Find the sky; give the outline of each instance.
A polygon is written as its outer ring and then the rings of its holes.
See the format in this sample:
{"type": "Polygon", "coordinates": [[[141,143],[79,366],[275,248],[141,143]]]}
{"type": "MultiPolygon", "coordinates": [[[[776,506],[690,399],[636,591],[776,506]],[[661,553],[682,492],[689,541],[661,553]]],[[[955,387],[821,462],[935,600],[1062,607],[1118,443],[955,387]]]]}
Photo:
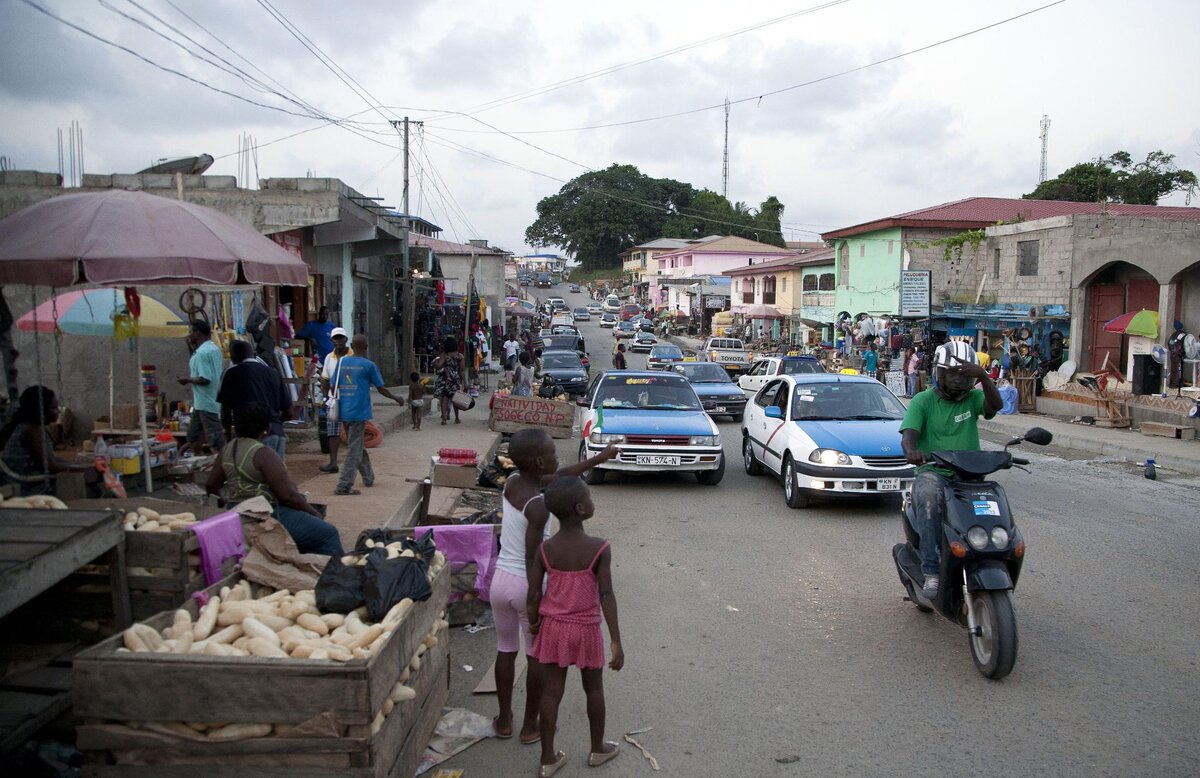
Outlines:
{"type": "MultiPolygon", "coordinates": [[[[1124,149],[1140,160],[1156,148],[1176,155],[1180,167],[1200,171],[1200,103],[1194,77],[1200,70],[1200,4],[1192,0],[988,0],[832,0],[733,5],[705,0],[603,3],[449,0],[430,2],[294,0],[0,0],[0,154],[10,169],[58,171],[58,130],[80,122],[87,173],[135,172],[161,159],[209,153],[218,159],[209,174],[238,175],[240,138],[246,133],[258,143],[250,179],[312,175],[336,178],[399,209],[403,190],[400,139],[390,122],[412,118],[411,211],[443,227],[442,238],[463,242],[475,237],[520,254],[538,202],[583,172],[617,163],[720,192],[728,97],[729,199],[756,205],[772,194],[783,202],[785,239],[814,241],[821,232],[970,196],[1020,197],[1038,184],[1041,116],[1050,116],[1048,165],[1050,177],[1079,162],[1124,149]],[[36,6],[127,50],[115,48],[45,15],[36,6]]],[[[1159,204],[1184,205],[1182,194],[1159,204]]]]}

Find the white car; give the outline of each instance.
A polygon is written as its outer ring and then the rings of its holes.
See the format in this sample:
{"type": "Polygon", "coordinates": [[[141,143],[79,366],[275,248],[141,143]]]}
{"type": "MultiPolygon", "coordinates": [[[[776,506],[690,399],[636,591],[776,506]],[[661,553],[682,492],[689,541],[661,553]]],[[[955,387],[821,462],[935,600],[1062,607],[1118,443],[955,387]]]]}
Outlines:
{"type": "Polygon", "coordinates": [[[907,408],[883,384],[867,376],[827,373],[778,376],[766,384],[747,405],[742,420],[742,456],[747,475],[759,475],[766,469],[783,482],[785,500],[790,508],[807,508],[813,497],[824,495],[842,497],[899,495],[911,485],[915,470],[905,459],[901,444],[900,424],[907,408]]]}
{"type": "Polygon", "coordinates": [[[796,375],[825,372],[819,360],[811,356],[788,357],[784,356],[767,356],[752,362],[747,372],[737,379],[737,385],[751,397],[764,387],[768,381],[779,375],[796,375]]]}
{"type": "Polygon", "coordinates": [[[606,312],[601,315],[599,326],[603,328],[614,328],[618,322],[618,319],[615,313],[610,312],[606,312]]]}
{"type": "Polygon", "coordinates": [[[596,302],[592,302],[586,306],[586,310],[592,315],[599,315],[603,313],[603,308],[601,304],[596,302]]]}
{"type": "Polygon", "coordinates": [[[620,312],[622,305],[621,298],[614,294],[609,294],[604,301],[602,307],[605,312],[616,313],[620,312]]]}

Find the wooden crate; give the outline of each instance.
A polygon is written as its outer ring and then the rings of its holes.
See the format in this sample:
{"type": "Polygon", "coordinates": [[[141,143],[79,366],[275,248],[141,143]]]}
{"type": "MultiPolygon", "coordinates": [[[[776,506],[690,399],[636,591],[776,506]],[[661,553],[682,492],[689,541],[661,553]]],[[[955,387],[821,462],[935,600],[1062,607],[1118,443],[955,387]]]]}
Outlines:
{"type": "MultiPolygon", "coordinates": [[[[207,586],[203,571],[189,560],[189,555],[199,555],[199,543],[194,533],[186,530],[169,532],[125,531],[125,555],[133,619],[145,620],[165,610],[177,608],[194,594],[207,586]],[[165,571],[157,575],[134,574],[130,568],[144,568],[165,571]]],[[[142,506],[167,514],[191,512],[201,520],[223,513],[226,509],[148,498],[115,499],[72,500],[69,507],[84,509],[113,508],[125,513],[142,506]]],[[[73,587],[88,585],[98,591],[70,592],[68,598],[85,607],[90,596],[104,597],[103,592],[98,590],[108,578],[106,573],[80,573],[69,578],[64,586],[68,591],[73,587]]],[[[243,518],[243,525],[250,521],[243,518]]]]}
{"type": "MultiPolygon", "coordinates": [[[[73,669],[74,706],[78,717],[111,721],[180,721],[301,723],[329,711],[342,723],[352,727],[369,725],[408,662],[447,602],[451,572],[446,564],[432,582],[433,593],[429,600],[416,603],[390,639],[367,659],[340,663],[323,660],[275,659],[159,654],[149,656],[115,652],[123,641],[119,634],[77,655],[73,669]]],[[[163,612],[145,622],[160,631],[172,623],[173,613],[163,612]]],[[[199,612],[194,599],[183,605],[194,615],[199,612]]]]}
{"type": "Polygon", "coordinates": [[[1194,428],[1171,424],[1147,421],[1144,421],[1139,423],[1139,430],[1143,435],[1156,436],[1186,440],[1194,439],[1195,435],[1194,428]]]}

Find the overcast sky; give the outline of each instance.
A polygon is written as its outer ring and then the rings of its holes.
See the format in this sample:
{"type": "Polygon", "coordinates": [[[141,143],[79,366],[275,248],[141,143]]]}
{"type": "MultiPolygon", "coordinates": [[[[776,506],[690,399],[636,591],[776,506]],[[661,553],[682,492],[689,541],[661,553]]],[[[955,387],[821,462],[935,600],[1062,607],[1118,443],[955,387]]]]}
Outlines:
{"type": "Polygon", "coordinates": [[[81,122],[88,173],[134,172],[162,158],[209,153],[218,158],[210,174],[237,174],[239,135],[249,132],[259,144],[255,177],[330,176],[399,208],[403,189],[398,137],[387,122],[404,116],[427,121],[414,134],[412,211],[442,226],[447,240],[481,238],[521,254],[537,202],[583,171],[627,162],[652,175],[722,190],[723,108],[616,126],[580,129],[686,112],[736,100],[729,117],[729,199],[756,205],[771,194],[783,201],[786,238],[815,240],[815,233],[968,196],[1020,196],[1038,183],[1041,115],[1050,115],[1049,175],[1078,162],[1123,149],[1138,159],[1160,147],[1188,169],[1200,171],[1199,3],[1194,0],[1070,0],[975,33],[966,34],[1045,5],[1051,0],[862,0],[756,3],[611,1],[604,3],[447,0],[421,3],[310,0],[0,0],[0,152],[13,168],[58,171],[57,129],[81,122]],[[200,82],[300,116],[250,104],[165,71],[46,17],[30,3],[200,82]],[[275,9],[358,86],[343,82],[268,11],[275,9]],[[231,70],[241,68],[259,83],[220,71],[121,14],[126,14],[231,70]],[[614,67],[618,69],[514,102],[507,99],[614,67]],[[767,94],[899,55],[886,63],[772,95],[767,94]],[[312,116],[358,121],[348,129],[312,116]],[[928,50],[907,53],[964,34],[928,50]]]}

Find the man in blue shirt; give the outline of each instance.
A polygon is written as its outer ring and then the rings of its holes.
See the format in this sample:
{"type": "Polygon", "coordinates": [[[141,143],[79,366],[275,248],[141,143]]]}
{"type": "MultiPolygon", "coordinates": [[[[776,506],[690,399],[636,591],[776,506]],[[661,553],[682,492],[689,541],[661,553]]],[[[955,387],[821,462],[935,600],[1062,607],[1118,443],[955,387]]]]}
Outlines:
{"type": "Polygon", "coordinates": [[[295,336],[299,338],[311,342],[319,362],[323,363],[327,354],[333,350],[331,335],[334,325],[330,320],[328,306],[322,306],[319,310],[317,319],[308,321],[295,336]]]}
{"type": "Polygon", "coordinates": [[[379,368],[367,358],[368,342],[364,334],[356,334],[351,342],[352,356],[342,357],[337,381],[338,417],[347,434],[347,452],[335,494],[342,495],[357,495],[359,491],[353,488],[356,473],[361,472],[364,486],[373,487],[375,476],[369,456],[364,447],[365,423],[373,418],[370,391],[372,385],[384,396],[403,406],[404,401],[385,387],[379,368]]]}
{"type": "Polygon", "coordinates": [[[192,387],[193,410],[187,432],[186,447],[198,453],[201,446],[202,436],[207,439],[208,447],[219,452],[225,443],[220,416],[220,404],[217,399],[224,363],[223,352],[211,339],[211,328],[207,320],[192,320],[186,341],[193,352],[189,360],[189,375],[178,379],[180,385],[192,387]]]}

